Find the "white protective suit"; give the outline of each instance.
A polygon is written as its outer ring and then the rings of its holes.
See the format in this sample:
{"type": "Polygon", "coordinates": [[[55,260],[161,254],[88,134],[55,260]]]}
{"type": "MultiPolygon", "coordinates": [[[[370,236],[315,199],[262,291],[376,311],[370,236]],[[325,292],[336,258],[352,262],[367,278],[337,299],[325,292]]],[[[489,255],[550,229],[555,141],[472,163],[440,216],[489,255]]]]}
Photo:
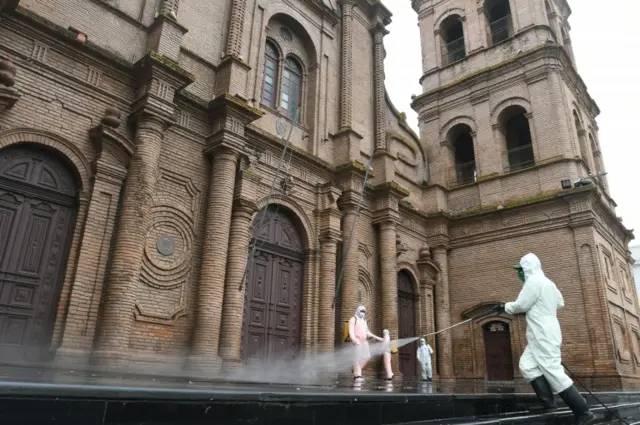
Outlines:
{"type": "Polygon", "coordinates": [[[525,380],[529,382],[544,375],[555,393],[560,393],[573,385],[572,380],[567,376],[561,363],[561,351],[562,335],[560,325],[557,318],[557,309],[564,307],[563,296],[552,281],[545,276],[542,270],[541,263],[537,256],[532,253],[528,253],[519,261],[525,276],[524,285],[516,301],[505,303],[505,312],[509,314],[526,314],[527,329],[526,334],[527,346],[520,359],[519,366],[525,380]]]}
{"type": "Polygon", "coordinates": [[[420,345],[417,350],[417,359],[420,364],[422,377],[423,380],[432,379],[432,369],[431,356],[433,352],[432,348],[427,344],[425,339],[421,337],[420,341],[420,345]]]}

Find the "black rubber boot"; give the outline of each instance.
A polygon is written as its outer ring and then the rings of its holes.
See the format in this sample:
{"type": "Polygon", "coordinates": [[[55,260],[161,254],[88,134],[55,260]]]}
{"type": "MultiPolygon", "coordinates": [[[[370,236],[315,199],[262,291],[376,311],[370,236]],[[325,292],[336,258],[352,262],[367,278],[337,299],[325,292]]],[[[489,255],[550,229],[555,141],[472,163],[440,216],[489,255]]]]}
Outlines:
{"type": "Polygon", "coordinates": [[[555,402],[553,392],[551,387],[549,383],[544,376],[535,379],[530,383],[534,390],[538,398],[541,403],[541,406],[534,406],[528,409],[532,413],[540,413],[540,414],[553,412],[557,410],[557,406],[555,402]]]}
{"type": "Polygon", "coordinates": [[[588,425],[596,423],[596,416],[590,411],[586,402],[575,387],[574,385],[559,394],[567,406],[571,409],[575,416],[577,425],[588,425]]]}

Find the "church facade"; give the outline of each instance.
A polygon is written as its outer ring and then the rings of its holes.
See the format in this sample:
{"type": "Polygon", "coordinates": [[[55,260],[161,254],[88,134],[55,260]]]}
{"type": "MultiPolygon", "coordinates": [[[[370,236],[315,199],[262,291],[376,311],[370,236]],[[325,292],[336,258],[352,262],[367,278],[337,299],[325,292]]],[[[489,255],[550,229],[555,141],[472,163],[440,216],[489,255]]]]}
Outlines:
{"type": "MultiPolygon", "coordinates": [[[[389,100],[384,83],[384,36],[392,15],[379,0],[227,0],[213,3],[193,0],[70,1],[0,0],[0,357],[6,362],[69,361],[105,365],[163,361],[204,371],[236,367],[251,358],[269,359],[331,351],[343,344],[343,324],[364,304],[373,333],[389,329],[393,338],[424,335],[465,320],[495,302],[513,300],[521,288],[511,268],[525,252],[534,251],[564,295],[567,306],[561,313],[566,361],[578,375],[624,383],[640,375],[640,325],[627,244],[633,236],[619,221],[607,186],[595,119],[599,111],[576,70],[569,34],[569,7],[565,0],[532,1],[412,0],[420,24],[423,59],[422,93],[411,104],[419,115],[419,137],[389,100]]],[[[432,340],[437,377],[510,381],[520,377],[516,362],[525,345],[525,323],[522,317],[491,317],[463,325],[432,340]]],[[[405,377],[416,376],[415,346],[401,348],[393,367],[405,377]]]]}

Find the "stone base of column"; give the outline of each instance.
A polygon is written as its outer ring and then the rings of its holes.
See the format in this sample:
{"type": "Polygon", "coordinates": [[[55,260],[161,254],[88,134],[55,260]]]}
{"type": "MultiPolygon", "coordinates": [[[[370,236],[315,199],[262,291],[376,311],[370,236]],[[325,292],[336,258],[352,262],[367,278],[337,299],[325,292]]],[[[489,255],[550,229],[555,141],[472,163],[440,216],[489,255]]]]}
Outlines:
{"type": "Polygon", "coordinates": [[[86,368],[90,366],[91,362],[92,354],[91,350],[61,347],[56,350],[53,364],[55,368],[86,368]]]}
{"type": "Polygon", "coordinates": [[[93,352],[91,356],[91,362],[97,366],[114,367],[120,367],[129,365],[131,361],[131,353],[127,351],[113,350],[104,349],[100,349],[93,352]]]}
{"type": "Polygon", "coordinates": [[[218,356],[213,355],[211,356],[201,356],[191,355],[188,360],[187,365],[187,369],[190,374],[196,373],[203,376],[214,376],[219,374],[222,370],[223,364],[223,360],[218,356]]]}
{"type": "Polygon", "coordinates": [[[244,362],[242,360],[238,359],[222,359],[222,369],[226,372],[232,372],[230,373],[236,372],[242,370],[244,366],[244,362]]]}

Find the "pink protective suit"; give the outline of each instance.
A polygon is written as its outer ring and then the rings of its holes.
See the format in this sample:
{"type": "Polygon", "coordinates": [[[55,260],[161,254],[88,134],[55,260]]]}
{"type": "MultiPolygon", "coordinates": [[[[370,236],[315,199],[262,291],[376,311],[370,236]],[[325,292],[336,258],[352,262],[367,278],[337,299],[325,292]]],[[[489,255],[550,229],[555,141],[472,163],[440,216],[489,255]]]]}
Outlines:
{"type": "Polygon", "coordinates": [[[386,375],[386,379],[391,380],[393,377],[392,367],[391,360],[391,355],[390,336],[389,332],[386,328],[383,332],[383,341],[385,345],[385,351],[383,354],[383,362],[385,370],[386,375]]]}
{"type": "Polygon", "coordinates": [[[365,318],[366,310],[364,306],[359,306],[354,317],[349,320],[349,334],[352,344],[356,345],[354,360],[353,373],[354,378],[361,378],[362,374],[362,370],[366,365],[371,356],[367,339],[372,337],[382,342],[382,338],[375,336],[370,332],[365,318]]]}

